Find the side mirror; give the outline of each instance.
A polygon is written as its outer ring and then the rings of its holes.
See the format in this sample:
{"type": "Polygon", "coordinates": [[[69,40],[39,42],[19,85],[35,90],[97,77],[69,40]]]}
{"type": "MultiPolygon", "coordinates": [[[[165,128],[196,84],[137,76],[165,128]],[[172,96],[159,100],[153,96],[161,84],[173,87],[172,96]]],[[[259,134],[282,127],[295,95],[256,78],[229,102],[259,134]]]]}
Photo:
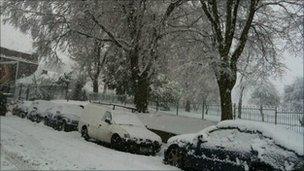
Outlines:
{"type": "Polygon", "coordinates": [[[109,119],[105,119],[105,122],[109,124],[110,126],[112,124],[110,120],[109,119]]]}

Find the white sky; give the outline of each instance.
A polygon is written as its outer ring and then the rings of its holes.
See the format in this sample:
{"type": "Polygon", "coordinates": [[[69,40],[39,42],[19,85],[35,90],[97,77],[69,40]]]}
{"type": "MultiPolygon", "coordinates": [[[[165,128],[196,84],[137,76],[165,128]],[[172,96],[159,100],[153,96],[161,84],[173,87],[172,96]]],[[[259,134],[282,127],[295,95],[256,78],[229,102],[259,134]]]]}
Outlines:
{"type": "MultiPolygon", "coordinates": [[[[26,35],[22,33],[13,27],[7,24],[5,25],[1,23],[1,46],[7,48],[20,51],[29,53],[33,52],[32,43],[33,41],[30,35],[26,35]]],[[[280,93],[283,93],[284,84],[285,85],[291,84],[294,81],[296,77],[300,77],[303,76],[303,71],[304,73],[303,67],[304,63],[303,61],[304,55],[298,56],[296,57],[293,55],[288,54],[288,52],[284,52],[284,59],[283,61],[287,67],[288,68],[282,78],[273,81],[274,83],[277,87],[280,93]]]]}

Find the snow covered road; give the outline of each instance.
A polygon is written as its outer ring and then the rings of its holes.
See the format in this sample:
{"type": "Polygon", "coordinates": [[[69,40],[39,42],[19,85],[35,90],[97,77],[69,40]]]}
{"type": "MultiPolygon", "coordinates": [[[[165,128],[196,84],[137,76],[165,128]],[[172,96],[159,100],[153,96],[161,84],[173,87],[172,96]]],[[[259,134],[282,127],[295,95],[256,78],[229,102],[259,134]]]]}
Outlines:
{"type": "Polygon", "coordinates": [[[124,152],[120,152],[97,144],[92,142],[88,142],[81,138],[80,134],[77,132],[60,132],[41,124],[34,123],[26,119],[22,119],[8,114],[6,117],[1,117],[1,170],[14,169],[30,170],[34,169],[43,170],[47,169],[56,170],[85,170],[96,170],[94,169],[103,170],[178,170],[177,168],[163,164],[161,156],[149,156],[137,155],[124,152]]]}

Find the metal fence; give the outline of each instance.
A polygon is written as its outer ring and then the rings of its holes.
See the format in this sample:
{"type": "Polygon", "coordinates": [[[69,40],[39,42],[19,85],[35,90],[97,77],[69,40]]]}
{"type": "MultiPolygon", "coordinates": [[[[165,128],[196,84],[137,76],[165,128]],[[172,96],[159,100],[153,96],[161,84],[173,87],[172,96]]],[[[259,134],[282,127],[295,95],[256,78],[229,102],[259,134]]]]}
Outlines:
{"type": "MultiPolygon", "coordinates": [[[[272,107],[243,106],[239,110],[237,106],[233,104],[233,118],[236,119],[250,120],[254,121],[265,122],[284,126],[295,131],[304,133],[304,112],[287,111],[282,108],[272,107]]],[[[176,115],[186,117],[205,119],[215,121],[220,121],[221,113],[221,109],[220,105],[214,104],[192,104],[190,108],[186,112],[186,107],[185,103],[169,103],[164,106],[157,106],[155,102],[150,102],[149,107],[150,111],[160,112],[165,114],[176,115]]],[[[49,100],[56,99],[70,99],[71,95],[71,90],[65,87],[53,85],[49,86],[45,86],[25,85],[20,84],[16,88],[14,93],[16,98],[20,98],[28,100],[41,99],[49,100]]],[[[118,104],[130,107],[134,107],[133,102],[133,98],[129,96],[123,95],[110,94],[98,93],[85,93],[85,91],[82,99],[91,101],[115,104],[118,104]]]]}
{"type": "MultiPolygon", "coordinates": [[[[287,111],[282,108],[274,107],[269,107],[247,106],[242,106],[240,111],[236,105],[233,105],[233,119],[239,119],[255,121],[270,123],[283,126],[298,132],[304,133],[304,112],[287,111]]],[[[174,105],[170,105],[169,109],[165,110],[158,108],[158,112],[162,112],[162,113],[181,116],[186,117],[191,117],[204,119],[216,121],[220,121],[221,117],[221,109],[220,105],[212,104],[200,105],[196,105],[196,108],[193,107],[190,111],[186,111],[185,106],[181,105],[177,105],[173,104],[174,105]]],[[[157,111],[156,107],[152,105],[150,108],[153,110],[157,111]]]]}

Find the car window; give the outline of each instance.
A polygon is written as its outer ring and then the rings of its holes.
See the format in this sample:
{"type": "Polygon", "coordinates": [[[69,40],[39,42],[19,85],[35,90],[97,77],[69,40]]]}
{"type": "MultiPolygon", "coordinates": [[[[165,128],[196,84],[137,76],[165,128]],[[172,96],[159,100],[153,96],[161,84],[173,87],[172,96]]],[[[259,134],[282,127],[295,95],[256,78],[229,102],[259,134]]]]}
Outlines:
{"type": "Polygon", "coordinates": [[[250,151],[251,148],[253,144],[254,144],[258,141],[265,139],[261,134],[257,133],[245,132],[241,132],[237,129],[218,129],[214,131],[209,133],[207,145],[209,145],[215,147],[224,147],[228,149],[235,150],[245,150],[250,151]]]}
{"type": "Polygon", "coordinates": [[[111,121],[112,120],[112,116],[111,112],[107,111],[106,110],[104,117],[103,116],[103,121],[105,121],[107,119],[111,121]]]}

